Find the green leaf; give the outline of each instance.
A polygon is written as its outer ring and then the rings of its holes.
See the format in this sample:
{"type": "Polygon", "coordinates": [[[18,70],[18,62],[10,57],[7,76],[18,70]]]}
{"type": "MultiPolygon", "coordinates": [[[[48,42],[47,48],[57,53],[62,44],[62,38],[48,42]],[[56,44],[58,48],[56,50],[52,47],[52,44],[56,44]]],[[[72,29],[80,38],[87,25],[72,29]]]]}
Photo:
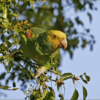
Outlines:
{"type": "MultiPolygon", "coordinates": [[[[3,57],[0,56],[0,62],[2,62],[4,60],[3,57]]],[[[0,53],[1,53],[1,52],[0,51],[0,53]]]]}
{"type": "Polygon", "coordinates": [[[16,36],[11,37],[13,38],[13,43],[15,44],[19,44],[19,38],[16,36]]]}
{"type": "Polygon", "coordinates": [[[32,6],[32,9],[34,9],[34,6],[32,6]]]}
{"type": "Polygon", "coordinates": [[[0,76],[0,80],[3,79],[4,79],[4,78],[6,74],[7,73],[2,73],[0,76]]]}
{"type": "Polygon", "coordinates": [[[90,23],[92,21],[92,17],[90,13],[88,11],[87,15],[89,16],[90,23]]]}
{"type": "Polygon", "coordinates": [[[13,87],[16,87],[16,83],[14,81],[13,83],[13,87]]]}
{"type": "Polygon", "coordinates": [[[83,43],[81,46],[82,48],[86,47],[87,41],[84,39],[82,39],[83,43]]]}
{"type": "Polygon", "coordinates": [[[69,51],[70,57],[71,59],[73,57],[73,53],[71,49],[67,50],[69,51]]]}
{"type": "Polygon", "coordinates": [[[14,31],[15,31],[17,26],[16,24],[17,24],[17,20],[12,20],[12,26],[15,26],[16,26],[16,27],[14,27],[14,31]]]}
{"type": "Polygon", "coordinates": [[[49,91],[48,90],[44,90],[43,93],[42,93],[40,98],[39,99],[39,100],[43,100],[45,97],[45,96],[49,91]]]}
{"type": "Polygon", "coordinates": [[[2,18],[0,18],[0,22],[2,22],[2,18]]]}
{"type": "Polygon", "coordinates": [[[8,86],[3,86],[3,89],[9,90],[7,89],[11,87],[8,86]]]}
{"type": "Polygon", "coordinates": [[[8,41],[6,41],[7,46],[9,49],[12,45],[13,44],[8,41]]]}
{"type": "Polygon", "coordinates": [[[87,80],[84,80],[82,74],[80,77],[83,82],[87,84],[87,80]]]}
{"type": "Polygon", "coordinates": [[[8,48],[9,48],[13,45],[6,39],[8,38],[4,37],[4,41],[6,42],[8,48]]]}
{"type": "Polygon", "coordinates": [[[83,100],[86,100],[87,95],[87,91],[85,87],[83,85],[83,100]]]}
{"type": "MultiPolygon", "coordinates": [[[[8,27],[11,26],[11,23],[8,18],[9,13],[8,15],[9,11],[8,13],[9,9],[6,7],[4,7],[3,12],[1,15],[2,18],[3,16],[4,21],[3,19],[2,25],[4,25],[4,27],[8,27]]],[[[10,19],[11,19],[11,18],[10,17],[10,19]]]]}
{"type": "Polygon", "coordinates": [[[9,74],[10,70],[11,69],[7,66],[5,66],[6,70],[7,70],[7,74],[9,74]]]}
{"type": "Polygon", "coordinates": [[[88,76],[86,76],[86,80],[89,81],[90,81],[90,77],[88,76]]]}
{"type": "Polygon", "coordinates": [[[15,0],[10,1],[13,3],[16,8],[16,4],[17,5],[15,0]]]}
{"type": "Polygon", "coordinates": [[[60,78],[64,80],[71,79],[73,75],[72,73],[65,73],[63,74],[62,74],[60,78]]]}
{"type": "Polygon", "coordinates": [[[9,56],[6,56],[7,61],[9,61],[9,62],[14,60],[14,58],[9,56]]]}
{"type": "Polygon", "coordinates": [[[61,86],[61,84],[59,83],[57,83],[57,89],[58,91],[61,86]]]}
{"type": "Polygon", "coordinates": [[[93,7],[93,3],[89,2],[89,7],[92,11],[93,7]]]}
{"type": "Polygon", "coordinates": [[[43,100],[55,100],[55,95],[54,90],[50,87],[49,86],[50,92],[48,92],[43,100]]]}
{"type": "Polygon", "coordinates": [[[7,72],[9,75],[10,70],[11,69],[7,68],[7,72]]]}
{"type": "Polygon", "coordinates": [[[8,89],[11,87],[7,86],[4,86],[0,85],[0,89],[10,90],[8,89]]]}
{"type": "Polygon", "coordinates": [[[0,13],[3,13],[3,9],[4,7],[0,5],[0,13]]]}
{"type": "Polygon", "coordinates": [[[64,100],[64,98],[62,94],[61,93],[59,94],[60,100],[64,100]]]}
{"type": "MultiPolygon", "coordinates": [[[[10,0],[4,3],[6,3],[6,5],[10,5],[10,0]]],[[[5,0],[3,0],[3,1],[4,1],[5,0]]]]}
{"type": "Polygon", "coordinates": [[[14,31],[18,34],[20,32],[20,28],[16,25],[14,27],[14,31]]]}
{"type": "Polygon", "coordinates": [[[20,68],[19,70],[25,73],[27,74],[25,75],[27,75],[30,80],[31,78],[31,74],[28,72],[27,71],[25,68],[20,68]]]}
{"type": "Polygon", "coordinates": [[[64,100],[63,94],[60,99],[60,100],[64,100]]]}
{"type": "Polygon", "coordinates": [[[32,30],[34,35],[38,35],[42,33],[46,32],[46,31],[40,28],[36,27],[33,27],[29,29],[32,30]]]}
{"type": "Polygon", "coordinates": [[[25,35],[24,34],[20,34],[21,40],[23,42],[26,44],[27,43],[27,39],[25,35]]]}
{"type": "Polygon", "coordinates": [[[84,75],[87,81],[90,81],[90,77],[85,74],[87,73],[84,73],[84,75]]]}
{"type": "Polygon", "coordinates": [[[78,24],[79,24],[83,26],[84,25],[82,21],[79,20],[79,17],[76,17],[75,19],[77,23],[78,24]]]}
{"type": "Polygon", "coordinates": [[[17,14],[15,13],[11,13],[12,16],[18,18],[17,14]]]}
{"type": "Polygon", "coordinates": [[[29,78],[30,80],[31,78],[31,77],[30,73],[26,73],[29,78]]]}
{"type": "Polygon", "coordinates": [[[5,22],[3,22],[1,23],[5,26],[3,27],[7,27],[11,26],[11,23],[7,21],[5,22]]]}
{"type": "Polygon", "coordinates": [[[75,89],[72,97],[71,100],[78,100],[79,95],[77,90],[75,89]]]}
{"type": "Polygon", "coordinates": [[[57,64],[58,63],[54,62],[50,64],[53,66],[54,70],[58,69],[57,68],[57,64]]]}
{"type": "Polygon", "coordinates": [[[30,2],[33,6],[33,1],[36,1],[34,0],[30,0],[30,2]]]}
{"type": "Polygon", "coordinates": [[[5,18],[6,20],[7,18],[7,9],[6,6],[3,10],[3,14],[2,12],[1,17],[5,18]]]}

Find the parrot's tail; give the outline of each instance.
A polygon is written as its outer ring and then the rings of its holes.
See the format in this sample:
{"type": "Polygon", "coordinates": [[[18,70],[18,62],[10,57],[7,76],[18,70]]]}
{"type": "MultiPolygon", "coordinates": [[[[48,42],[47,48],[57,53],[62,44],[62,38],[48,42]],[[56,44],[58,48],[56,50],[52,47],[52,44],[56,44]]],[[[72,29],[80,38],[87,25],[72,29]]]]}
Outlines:
{"type": "Polygon", "coordinates": [[[39,68],[34,76],[35,80],[37,78],[42,74],[44,74],[44,67],[40,68],[39,68]]]}

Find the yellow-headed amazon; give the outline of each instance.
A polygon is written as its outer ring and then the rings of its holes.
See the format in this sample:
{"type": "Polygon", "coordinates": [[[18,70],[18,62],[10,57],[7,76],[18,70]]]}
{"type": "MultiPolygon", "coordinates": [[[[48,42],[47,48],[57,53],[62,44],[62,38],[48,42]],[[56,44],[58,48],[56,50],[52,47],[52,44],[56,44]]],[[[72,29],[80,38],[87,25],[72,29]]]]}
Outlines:
{"type": "Polygon", "coordinates": [[[26,44],[25,42],[22,42],[20,48],[23,52],[24,55],[32,59],[38,64],[42,66],[42,67],[38,69],[36,74],[35,74],[34,78],[36,78],[46,71],[51,66],[49,62],[50,62],[50,60],[54,58],[57,52],[59,52],[59,48],[63,48],[66,49],[67,45],[66,36],[63,32],[55,30],[46,31],[42,29],[35,27],[33,28],[31,28],[29,33],[26,35],[27,39],[27,40],[26,44]]]}

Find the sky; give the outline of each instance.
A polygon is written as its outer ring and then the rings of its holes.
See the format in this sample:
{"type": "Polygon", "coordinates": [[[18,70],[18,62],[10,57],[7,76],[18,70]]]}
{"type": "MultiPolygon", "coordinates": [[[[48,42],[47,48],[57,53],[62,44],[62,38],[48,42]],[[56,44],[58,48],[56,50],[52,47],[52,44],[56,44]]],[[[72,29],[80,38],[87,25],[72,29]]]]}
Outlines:
{"type": "MultiPolygon", "coordinates": [[[[78,14],[82,20],[83,20],[86,27],[90,28],[90,33],[93,34],[96,41],[96,43],[94,45],[93,51],[90,51],[90,47],[87,45],[85,49],[79,48],[74,51],[73,59],[70,59],[70,57],[68,53],[64,53],[63,50],[60,51],[62,56],[61,65],[61,67],[59,67],[59,70],[61,70],[63,74],[64,73],[71,72],[77,76],[86,72],[91,78],[90,82],[87,84],[86,84],[81,81],[78,81],[87,89],[88,93],[87,99],[100,99],[100,78],[99,80],[100,72],[100,40],[100,27],[99,29],[100,23],[100,1],[98,0],[95,4],[95,6],[99,9],[96,11],[91,11],[93,19],[91,24],[89,21],[87,17],[86,18],[86,14],[82,13],[78,13],[78,14]]],[[[72,80],[67,80],[69,81],[65,81],[65,92],[64,98],[66,99],[70,99],[74,91],[74,90],[76,86],[77,91],[78,89],[79,95],[79,99],[82,99],[83,97],[82,90],[82,86],[78,83],[76,81],[75,87],[74,87],[72,80]]],[[[6,96],[8,97],[1,96],[0,99],[24,99],[25,97],[25,96],[21,90],[20,92],[20,89],[16,91],[9,91],[0,89],[0,93],[2,92],[8,95],[6,96]]],[[[0,69],[0,73],[3,72],[4,69],[0,63],[1,71],[0,69]]],[[[56,87],[54,84],[53,87],[55,90],[56,92],[56,87]]],[[[19,87],[20,83],[17,83],[17,87],[19,87]]],[[[12,86],[12,83],[8,84],[12,86]]],[[[56,98],[59,99],[57,96],[56,94],[56,98]]],[[[64,90],[62,90],[62,94],[64,91],[64,90]]],[[[58,95],[58,92],[57,93],[58,95]]]]}

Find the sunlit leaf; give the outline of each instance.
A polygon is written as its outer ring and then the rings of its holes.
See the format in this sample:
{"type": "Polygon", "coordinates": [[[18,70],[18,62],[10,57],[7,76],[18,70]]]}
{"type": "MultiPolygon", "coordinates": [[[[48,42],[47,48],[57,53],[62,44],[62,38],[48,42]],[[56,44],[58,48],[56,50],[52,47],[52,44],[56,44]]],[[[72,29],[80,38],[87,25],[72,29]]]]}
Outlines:
{"type": "Polygon", "coordinates": [[[0,89],[9,90],[10,87],[8,86],[4,86],[0,85],[0,89]]]}
{"type": "Polygon", "coordinates": [[[14,31],[18,34],[20,32],[20,28],[16,25],[14,27],[14,31]]]}
{"type": "Polygon", "coordinates": [[[6,56],[7,61],[9,61],[9,62],[14,60],[14,58],[9,56],[6,56]]]}
{"type": "Polygon", "coordinates": [[[11,26],[11,23],[9,22],[3,22],[1,23],[5,26],[3,27],[7,27],[11,26]]]}
{"type": "Polygon", "coordinates": [[[65,80],[70,79],[72,78],[73,74],[71,73],[65,73],[61,75],[61,79],[65,80]]]}
{"type": "Polygon", "coordinates": [[[7,8],[5,6],[3,9],[3,14],[2,12],[1,17],[4,17],[7,22],[7,8]]]}
{"type": "Polygon", "coordinates": [[[50,92],[48,92],[43,100],[54,100],[55,98],[55,94],[53,89],[50,89],[50,92]]]}
{"type": "Polygon", "coordinates": [[[22,42],[26,43],[27,41],[27,39],[25,35],[24,34],[20,34],[21,40],[22,42]]]}

